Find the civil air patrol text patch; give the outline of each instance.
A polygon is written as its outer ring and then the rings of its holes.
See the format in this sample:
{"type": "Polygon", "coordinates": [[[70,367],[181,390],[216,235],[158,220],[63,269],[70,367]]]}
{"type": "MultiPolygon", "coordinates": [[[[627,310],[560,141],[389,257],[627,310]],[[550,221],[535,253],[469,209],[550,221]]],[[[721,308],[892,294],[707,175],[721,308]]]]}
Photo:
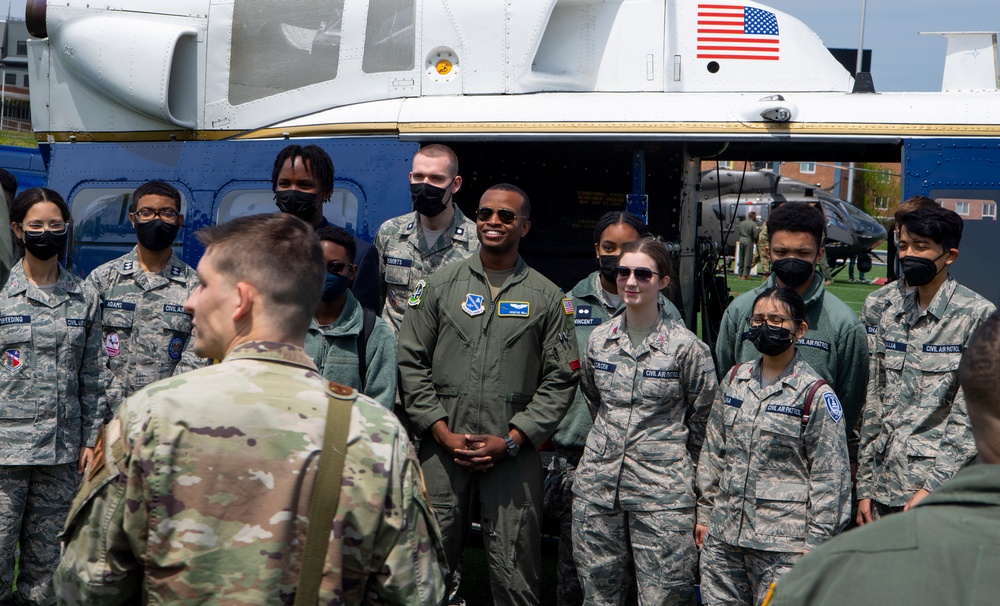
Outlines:
{"type": "Polygon", "coordinates": [[[776,404],[770,404],[766,406],[765,411],[768,412],[777,413],[801,418],[803,415],[803,409],[798,407],[776,404]]]}
{"type": "Polygon", "coordinates": [[[86,319],[67,318],[66,321],[67,326],[72,327],[86,327],[86,319]]]}
{"type": "Polygon", "coordinates": [[[166,313],[180,313],[187,314],[187,312],[183,306],[174,304],[163,304],[163,311],[166,313]]]}
{"type": "Polygon", "coordinates": [[[653,369],[643,369],[643,378],[668,379],[680,379],[680,370],[653,369]]]}
{"type": "Polygon", "coordinates": [[[827,342],[815,339],[801,338],[795,343],[799,346],[815,348],[820,349],[827,352],[831,351],[831,344],[827,342]]]}
{"type": "Polygon", "coordinates": [[[924,344],[922,349],[924,353],[954,353],[961,354],[963,350],[963,346],[960,344],[948,345],[928,344],[924,344]]]}

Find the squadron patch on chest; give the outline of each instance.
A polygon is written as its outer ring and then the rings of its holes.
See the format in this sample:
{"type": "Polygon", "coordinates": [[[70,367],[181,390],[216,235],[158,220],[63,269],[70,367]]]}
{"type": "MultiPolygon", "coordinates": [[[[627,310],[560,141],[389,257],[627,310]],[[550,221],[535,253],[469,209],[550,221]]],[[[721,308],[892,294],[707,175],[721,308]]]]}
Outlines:
{"type": "Polygon", "coordinates": [[[168,345],[168,355],[171,360],[179,360],[182,354],[184,345],[183,339],[179,337],[173,337],[168,345]]]}
{"type": "Polygon", "coordinates": [[[473,317],[483,314],[485,311],[483,304],[484,300],[484,296],[476,294],[468,293],[465,301],[462,305],[462,310],[469,315],[473,317]]]}
{"type": "Polygon", "coordinates": [[[109,357],[117,357],[120,353],[120,340],[117,333],[111,333],[106,336],[105,343],[106,352],[109,357]]]}
{"type": "Polygon", "coordinates": [[[24,366],[21,350],[16,348],[6,349],[3,355],[3,366],[11,372],[15,372],[21,370],[24,366]]]}

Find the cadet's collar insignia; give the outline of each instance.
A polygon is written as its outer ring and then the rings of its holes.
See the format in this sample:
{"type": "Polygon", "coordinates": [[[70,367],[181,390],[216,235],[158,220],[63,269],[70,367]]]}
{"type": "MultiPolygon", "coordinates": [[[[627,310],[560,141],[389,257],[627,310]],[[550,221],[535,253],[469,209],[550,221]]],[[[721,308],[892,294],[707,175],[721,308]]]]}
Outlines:
{"type": "Polygon", "coordinates": [[[482,314],[486,311],[483,305],[484,300],[484,296],[475,294],[468,293],[465,301],[462,306],[462,310],[472,317],[474,317],[482,314]]]}
{"type": "Polygon", "coordinates": [[[117,333],[109,333],[105,340],[105,346],[107,355],[112,358],[118,356],[120,353],[120,341],[117,333]]]}
{"type": "Polygon", "coordinates": [[[171,277],[177,277],[181,276],[182,272],[181,268],[179,266],[175,265],[171,267],[170,274],[171,277]]]}
{"type": "Polygon", "coordinates": [[[184,343],[182,338],[176,336],[168,343],[168,355],[170,359],[175,361],[180,359],[184,347],[184,343]]]}
{"type": "Polygon", "coordinates": [[[123,262],[122,267],[122,271],[133,271],[134,267],[134,262],[130,260],[127,260],[123,262]]]}
{"type": "Polygon", "coordinates": [[[465,231],[463,227],[456,227],[455,232],[455,236],[460,236],[464,235],[465,231]]]}
{"type": "Polygon", "coordinates": [[[19,281],[16,279],[15,279],[11,281],[11,285],[12,289],[18,289],[19,287],[19,281]]]}
{"type": "MultiPolygon", "coordinates": [[[[563,298],[562,303],[564,310],[567,315],[574,315],[574,308],[573,304],[572,299],[568,298],[563,298]]],[[[589,314],[590,308],[588,307],[587,313],[589,314]]]]}
{"type": "Polygon", "coordinates": [[[412,307],[418,306],[420,304],[423,291],[426,285],[425,280],[419,280],[416,285],[409,298],[407,304],[412,307]]]}
{"type": "Polygon", "coordinates": [[[843,409],[839,400],[835,394],[831,392],[824,393],[824,401],[827,409],[831,417],[835,422],[839,422],[843,417],[843,409]]]}
{"type": "Polygon", "coordinates": [[[413,229],[415,225],[415,222],[409,222],[404,229],[408,231],[413,229]]]}
{"type": "Polygon", "coordinates": [[[5,351],[3,357],[3,366],[11,372],[15,372],[21,370],[24,366],[21,349],[12,348],[5,351]]]}
{"type": "Polygon", "coordinates": [[[530,302],[514,301],[500,301],[498,304],[498,316],[503,317],[529,317],[530,313],[530,302]]]}

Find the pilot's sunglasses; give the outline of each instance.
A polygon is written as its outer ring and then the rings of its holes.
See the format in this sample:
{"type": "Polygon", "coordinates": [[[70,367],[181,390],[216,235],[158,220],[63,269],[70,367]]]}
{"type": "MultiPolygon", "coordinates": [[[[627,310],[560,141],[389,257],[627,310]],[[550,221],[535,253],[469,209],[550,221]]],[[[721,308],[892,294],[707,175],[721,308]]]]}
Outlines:
{"type": "Polygon", "coordinates": [[[476,212],[477,221],[484,222],[490,220],[495,213],[500,221],[506,225],[511,225],[519,217],[514,211],[507,209],[496,209],[488,207],[479,207],[476,212]]]}
{"type": "Polygon", "coordinates": [[[645,284],[650,282],[654,275],[658,275],[657,272],[645,267],[630,268],[622,266],[618,266],[615,271],[618,281],[624,281],[629,279],[630,275],[634,274],[637,282],[645,284]]]}

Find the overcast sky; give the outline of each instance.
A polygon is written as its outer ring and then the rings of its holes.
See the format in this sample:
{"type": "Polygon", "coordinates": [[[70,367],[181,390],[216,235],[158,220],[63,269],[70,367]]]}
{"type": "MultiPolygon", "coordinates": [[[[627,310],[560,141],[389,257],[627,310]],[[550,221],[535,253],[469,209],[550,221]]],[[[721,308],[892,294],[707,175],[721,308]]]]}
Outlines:
{"type": "MultiPolygon", "coordinates": [[[[919,36],[920,31],[1000,31],[1000,0],[867,0],[865,36],[865,47],[873,51],[872,71],[876,89],[882,91],[940,91],[946,41],[942,36],[919,36]]],[[[816,32],[828,47],[857,48],[859,32],[861,0],[759,0],[763,4],[785,12],[799,19],[816,32]]],[[[9,0],[12,17],[23,19],[25,0],[9,0]]],[[[697,2],[697,0],[671,0],[677,2],[697,2]]]]}
{"type": "MultiPolygon", "coordinates": [[[[882,91],[940,91],[946,44],[942,36],[920,36],[917,32],[963,31],[1000,31],[1000,0],[867,0],[864,47],[873,51],[872,72],[876,89],[882,91]]],[[[828,47],[857,48],[861,13],[861,0],[758,0],[762,3],[798,18],[819,35],[828,47]]]]}

